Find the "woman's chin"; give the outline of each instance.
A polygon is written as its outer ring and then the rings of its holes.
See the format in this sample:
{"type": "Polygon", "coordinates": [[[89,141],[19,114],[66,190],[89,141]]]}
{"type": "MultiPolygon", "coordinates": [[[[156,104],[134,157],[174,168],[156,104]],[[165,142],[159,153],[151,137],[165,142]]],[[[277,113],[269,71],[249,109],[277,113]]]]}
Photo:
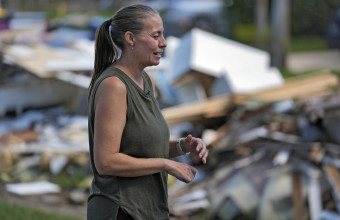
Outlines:
{"type": "Polygon", "coordinates": [[[159,65],[160,61],[156,61],[152,62],[151,66],[155,66],[159,65]]]}

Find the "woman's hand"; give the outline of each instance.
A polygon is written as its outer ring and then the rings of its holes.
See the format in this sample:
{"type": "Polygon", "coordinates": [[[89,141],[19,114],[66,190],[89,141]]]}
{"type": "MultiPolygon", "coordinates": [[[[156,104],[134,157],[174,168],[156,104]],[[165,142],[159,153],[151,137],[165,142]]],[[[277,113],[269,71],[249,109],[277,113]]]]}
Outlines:
{"type": "Polygon", "coordinates": [[[169,174],[186,183],[190,183],[194,178],[196,174],[197,170],[193,167],[189,165],[184,163],[180,163],[175,161],[169,160],[164,160],[166,161],[165,164],[166,170],[169,174]]]}
{"type": "Polygon", "coordinates": [[[182,145],[185,151],[185,152],[189,152],[195,156],[197,156],[205,165],[207,160],[208,155],[208,151],[206,146],[203,141],[199,138],[191,137],[193,136],[189,134],[184,140],[182,143],[184,145],[182,145]]]}

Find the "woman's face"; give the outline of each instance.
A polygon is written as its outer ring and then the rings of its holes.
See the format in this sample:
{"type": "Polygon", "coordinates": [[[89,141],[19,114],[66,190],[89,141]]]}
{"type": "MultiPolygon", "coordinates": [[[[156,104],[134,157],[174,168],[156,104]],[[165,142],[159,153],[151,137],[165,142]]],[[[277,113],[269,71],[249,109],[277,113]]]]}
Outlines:
{"type": "Polygon", "coordinates": [[[162,20],[158,14],[154,14],[153,16],[144,19],[144,28],[136,37],[136,41],[133,48],[133,52],[136,58],[138,59],[141,66],[145,67],[147,66],[158,65],[160,61],[161,55],[163,53],[164,49],[167,45],[165,39],[163,35],[164,29],[162,20]]]}

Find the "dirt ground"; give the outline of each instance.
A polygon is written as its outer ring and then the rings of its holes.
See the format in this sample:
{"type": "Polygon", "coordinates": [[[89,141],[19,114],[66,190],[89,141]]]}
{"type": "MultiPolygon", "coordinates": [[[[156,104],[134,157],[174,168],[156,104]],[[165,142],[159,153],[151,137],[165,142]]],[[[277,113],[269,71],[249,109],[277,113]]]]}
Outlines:
{"type": "Polygon", "coordinates": [[[86,219],[86,203],[78,205],[76,204],[71,204],[69,197],[67,192],[58,193],[54,194],[49,194],[30,196],[21,196],[10,193],[6,191],[3,184],[0,184],[0,201],[5,201],[11,204],[19,205],[24,207],[35,208],[41,210],[45,212],[50,212],[61,213],[67,215],[76,216],[81,218],[86,219]]]}

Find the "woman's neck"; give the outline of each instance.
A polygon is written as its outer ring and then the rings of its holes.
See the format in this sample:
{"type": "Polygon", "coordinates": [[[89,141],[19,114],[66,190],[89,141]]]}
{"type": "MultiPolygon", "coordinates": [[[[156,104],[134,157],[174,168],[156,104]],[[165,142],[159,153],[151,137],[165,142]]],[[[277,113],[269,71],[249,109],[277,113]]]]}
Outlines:
{"type": "Polygon", "coordinates": [[[143,75],[144,68],[140,68],[136,62],[130,61],[128,59],[124,59],[124,57],[121,57],[120,59],[113,63],[113,66],[121,70],[122,71],[132,79],[137,85],[143,89],[144,86],[143,75]]]}

